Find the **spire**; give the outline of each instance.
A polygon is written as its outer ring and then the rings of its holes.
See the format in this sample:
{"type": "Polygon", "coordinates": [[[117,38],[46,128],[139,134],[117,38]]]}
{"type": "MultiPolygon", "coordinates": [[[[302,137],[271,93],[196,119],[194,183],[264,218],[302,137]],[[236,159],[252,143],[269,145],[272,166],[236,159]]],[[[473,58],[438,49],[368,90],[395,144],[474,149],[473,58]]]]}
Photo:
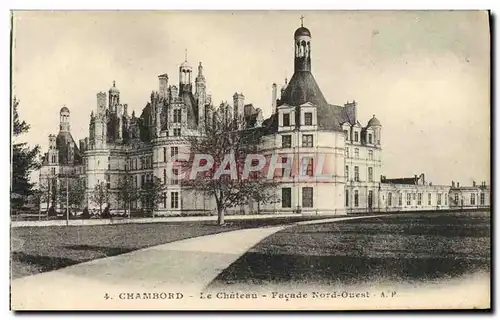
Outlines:
{"type": "Polygon", "coordinates": [[[187,62],[187,47],[185,50],[185,62],[187,62]]]}
{"type": "Polygon", "coordinates": [[[300,18],[301,22],[301,27],[303,27],[303,21],[304,17],[302,14],[300,18]]]}
{"type": "Polygon", "coordinates": [[[113,87],[116,87],[115,82],[115,80],[113,80],[113,87]]]}

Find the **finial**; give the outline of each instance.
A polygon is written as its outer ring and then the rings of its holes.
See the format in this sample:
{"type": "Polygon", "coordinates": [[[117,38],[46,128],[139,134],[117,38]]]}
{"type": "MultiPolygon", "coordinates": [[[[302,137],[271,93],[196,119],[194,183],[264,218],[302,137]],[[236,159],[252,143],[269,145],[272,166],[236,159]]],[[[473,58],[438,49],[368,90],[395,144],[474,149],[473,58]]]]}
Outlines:
{"type": "Polygon", "coordinates": [[[286,79],[285,77],[285,85],[287,85],[288,81],[287,77],[286,79]]]}
{"type": "Polygon", "coordinates": [[[185,50],[185,62],[187,62],[187,47],[185,50]]]}
{"type": "Polygon", "coordinates": [[[115,80],[113,80],[113,87],[115,87],[115,80]]]}
{"type": "Polygon", "coordinates": [[[375,114],[373,114],[373,118],[375,118],[375,114]]]}
{"type": "Polygon", "coordinates": [[[300,18],[301,22],[301,27],[303,27],[303,21],[304,17],[302,14],[300,18]]]}

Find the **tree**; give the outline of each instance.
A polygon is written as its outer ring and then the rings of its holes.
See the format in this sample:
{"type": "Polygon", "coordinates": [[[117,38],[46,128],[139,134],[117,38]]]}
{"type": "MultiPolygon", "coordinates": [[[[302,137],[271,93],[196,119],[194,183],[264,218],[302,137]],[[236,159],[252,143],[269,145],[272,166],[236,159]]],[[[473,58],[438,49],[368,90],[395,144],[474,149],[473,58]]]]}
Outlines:
{"type": "Polygon", "coordinates": [[[66,207],[66,203],[68,203],[70,209],[73,208],[78,208],[81,206],[85,196],[85,186],[83,181],[79,179],[71,178],[67,183],[64,177],[60,182],[60,186],[58,196],[59,203],[61,203],[63,207],[66,207]]]}
{"type": "MultiPolygon", "coordinates": [[[[38,160],[40,146],[37,145],[31,149],[27,144],[28,143],[15,142],[12,147],[12,176],[11,195],[12,205],[15,207],[19,207],[23,205],[27,196],[32,194],[33,190],[34,184],[29,181],[29,177],[31,172],[40,168],[40,164],[38,160]]],[[[18,109],[19,101],[14,97],[12,108],[13,112],[12,132],[14,139],[29,131],[30,127],[26,122],[19,119],[18,109]]]]}
{"type": "Polygon", "coordinates": [[[276,201],[276,190],[277,184],[274,179],[269,179],[261,172],[252,172],[247,178],[242,173],[248,155],[258,154],[259,147],[264,133],[258,128],[247,129],[245,119],[241,116],[233,116],[227,104],[223,103],[218,109],[209,108],[208,112],[209,116],[207,122],[202,125],[202,135],[186,137],[191,161],[187,161],[182,164],[183,169],[189,170],[193,163],[194,155],[199,154],[211,155],[215,164],[210,169],[202,174],[182,180],[183,184],[201,192],[205,192],[215,198],[218,217],[218,224],[223,225],[226,209],[233,207],[246,205],[255,200],[259,205],[276,201]],[[235,174],[226,174],[218,175],[217,170],[222,167],[228,168],[232,164],[236,166],[235,174]]]}
{"type": "Polygon", "coordinates": [[[109,200],[109,194],[106,183],[104,182],[100,182],[95,185],[95,186],[91,194],[90,195],[90,200],[94,203],[99,206],[99,214],[102,215],[102,209],[103,205],[107,204],[109,200]]]}
{"type": "Polygon", "coordinates": [[[154,211],[157,210],[159,204],[163,196],[164,186],[159,178],[153,176],[152,180],[146,181],[140,193],[140,197],[142,206],[148,212],[150,212],[154,217],[154,211]]]}
{"type": "Polygon", "coordinates": [[[135,187],[134,182],[134,176],[126,172],[124,177],[120,180],[118,186],[118,190],[119,190],[117,194],[118,200],[122,202],[125,213],[127,215],[127,209],[130,217],[130,211],[131,203],[139,198],[139,195],[135,187]]]}

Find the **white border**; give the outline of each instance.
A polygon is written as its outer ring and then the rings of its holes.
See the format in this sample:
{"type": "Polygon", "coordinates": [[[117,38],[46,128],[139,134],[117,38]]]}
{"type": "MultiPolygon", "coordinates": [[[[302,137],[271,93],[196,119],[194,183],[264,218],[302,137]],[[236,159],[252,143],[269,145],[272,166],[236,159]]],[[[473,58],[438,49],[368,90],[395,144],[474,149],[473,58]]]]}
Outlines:
{"type": "MultiPolygon", "coordinates": [[[[173,2],[145,0],[138,1],[126,0],[119,1],[97,0],[89,0],[76,2],[62,1],[23,1],[5,0],[0,3],[2,23],[0,23],[0,35],[3,46],[1,64],[1,71],[4,81],[0,91],[1,101],[7,104],[10,98],[10,70],[10,9],[25,10],[118,10],[178,10],[195,9],[216,10],[220,9],[229,10],[255,10],[259,9],[268,10],[315,10],[319,9],[340,10],[367,10],[372,9],[381,10],[385,9],[424,10],[436,9],[440,10],[491,9],[493,14],[500,12],[498,0],[452,1],[423,0],[417,1],[365,1],[355,0],[326,3],[318,0],[270,2],[269,0],[249,0],[234,2],[215,0],[209,1],[195,0],[186,0],[173,2]]],[[[10,151],[9,139],[6,134],[5,139],[0,140],[4,156],[0,158],[2,162],[1,179],[3,201],[0,202],[3,208],[0,217],[4,220],[1,225],[6,231],[3,236],[1,249],[3,254],[1,295],[0,299],[4,304],[4,311],[9,309],[9,262],[6,258],[9,252],[9,205],[10,179],[10,162],[6,156],[10,151]]],[[[0,120],[5,131],[10,127],[10,108],[3,107],[4,113],[0,120]]],[[[43,318],[52,318],[52,314],[38,315],[43,318]]],[[[12,312],[7,311],[6,315],[9,319],[14,316],[12,312]]],[[[424,315],[429,319],[439,317],[436,315],[424,315]]],[[[271,316],[258,314],[253,316],[261,318],[271,316]]],[[[273,317],[284,316],[288,317],[290,314],[272,315],[273,317]]],[[[495,138],[495,147],[498,148],[499,141],[495,138]]],[[[495,42],[498,42],[498,28],[495,37],[495,42]]],[[[494,91],[498,91],[498,83],[496,81],[494,91]]],[[[498,192],[495,187],[495,198],[498,198],[498,192]]],[[[111,318],[117,318],[122,315],[112,315],[111,318]]],[[[494,121],[499,121],[497,113],[494,121]]],[[[494,227],[498,227],[498,217],[494,227]]],[[[190,315],[189,317],[197,318],[197,315],[190,315]]],[[[398,314],[399,318],[407,314],[398,314]]],[[[445,316],[453,317],[456,315],[452,314],[445,316]]],[[[92,315],[99,318],[103,315],[92,315]]],[[[70,318],[71,314],[63,316],[70,318]]],[[[499,176],[495,175],[495,182],[499,176]]],[[[220,317],[216,313],[213,317],[220,317]]],[[[354,318],[363,316],[358,314],[354,318]]],[[[167,315],[174,318],[177,316],[167,315]]],[[[496,133],[492,129],[492,134],[496,133]]],[[[494,246],[496,248],[496,238],[494,246]]],[[[380,316],[388,316],[384,314],[380,316]]]]}

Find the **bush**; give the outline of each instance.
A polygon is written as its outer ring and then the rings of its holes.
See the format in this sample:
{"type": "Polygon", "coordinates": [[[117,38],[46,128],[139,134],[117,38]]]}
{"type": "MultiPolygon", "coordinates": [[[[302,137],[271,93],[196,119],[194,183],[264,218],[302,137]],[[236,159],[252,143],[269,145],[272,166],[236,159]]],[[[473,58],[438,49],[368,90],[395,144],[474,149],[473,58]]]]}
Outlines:
{"type": "Polygon", "coordinates": [[[101,218],[106,219],[112,218],[111,217],[111,215],[109,206],[106,206],[101,215],[101,218]]]}
{"type": "Polygon", "coordinates": [[[88,207],[85,207],[82,214],[82,219],[90,219],[90,213],[88,209],[88,207]]]}
{"type": "Polygon", "coordinates": [[[48,214],[49,217],[55,217],[57,216],[57,212],[54,207],[55,206],[51,206],[49,209],[48,214]]]}

